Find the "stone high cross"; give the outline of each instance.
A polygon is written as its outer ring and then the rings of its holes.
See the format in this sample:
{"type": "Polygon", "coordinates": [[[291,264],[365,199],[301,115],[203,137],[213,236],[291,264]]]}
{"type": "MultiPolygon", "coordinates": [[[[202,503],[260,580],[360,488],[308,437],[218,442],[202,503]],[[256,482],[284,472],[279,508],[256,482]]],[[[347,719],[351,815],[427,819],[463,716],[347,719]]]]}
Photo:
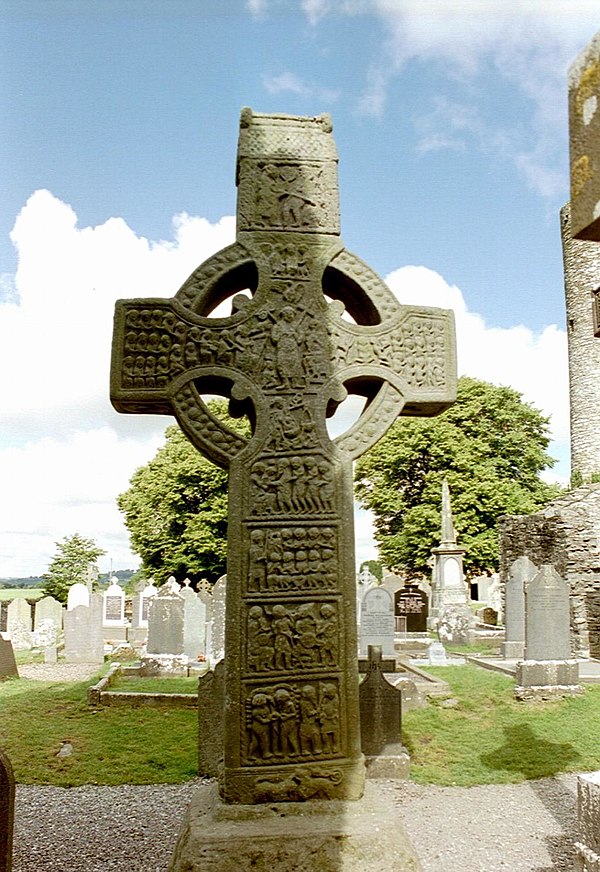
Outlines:
{"type": "Polygon", "coordinates": [[[345,250],[339,235],[337,154],[328,115],[312,118],[259,114],[242,111],[237,164],[237,241],[200,265],[172,299],[120,300],[116,306],[110,398],[119,412],[172,414],[197,449],[229,471],[229,501],[225,671],[226,690],[224,769],[220,792],[226,802],[250,803],[317,798],[352,799],[362,795],[364,771],[360,748],[355,603],[352,461],[376,442],[400,414],[435,415],[452,403],[456,392],[453,315],[443,310],[400,306],[388,288],[369,267],[345,250]],[[350,391],[368,400],[360,418],[346,433],[331,441],[325,421],[350,391]],[[232,415],[247,414],[252,424],[252,437],[244,440],[211,414],[201,396],[215,394],[229,397],[232,415]],[[232,296],[231,317],[208,317],[217,305],[232,296]]]}

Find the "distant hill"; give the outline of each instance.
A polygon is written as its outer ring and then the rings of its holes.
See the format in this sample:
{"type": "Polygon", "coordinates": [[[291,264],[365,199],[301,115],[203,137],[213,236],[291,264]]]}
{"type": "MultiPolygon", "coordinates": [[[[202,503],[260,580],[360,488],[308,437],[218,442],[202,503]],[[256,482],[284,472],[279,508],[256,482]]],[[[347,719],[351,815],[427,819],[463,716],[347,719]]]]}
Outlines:
{"type": "MultiPolygon", "coordinates": [[[[40,576],[31,576],[24,578],[0,578],[0,588],[18,589],[31,588],[42,588],[45,580],[40,576]]],[[[110,577],[116,576],[120,583],[126,583],[137,570],[125,569],[127,570],[117,570],[110,573],[103,573],[99,575],[99,579],[100,584],[107,584],[110,577]]]]}

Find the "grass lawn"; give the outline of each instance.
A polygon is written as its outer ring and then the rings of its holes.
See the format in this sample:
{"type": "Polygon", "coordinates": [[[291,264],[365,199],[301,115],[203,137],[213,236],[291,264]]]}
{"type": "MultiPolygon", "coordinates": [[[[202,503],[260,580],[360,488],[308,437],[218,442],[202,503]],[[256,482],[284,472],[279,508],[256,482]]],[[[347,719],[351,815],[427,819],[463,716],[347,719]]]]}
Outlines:
{"type": "Polygon", "coordinates": [[[427,667],[427,671],[448,681],[457,704],[447,708],[442,699],[433,699],[426,708],[409,711],[403,716],[403,741],[411,755],[411,777],[415,782],[467,786],[479,784],[520,782],[563,772],[596,770],[600,768],[600,686],[586,685],[584,695],[556,701],[528,703],[516,701],[513,696],[514,681],[509,677],[473,666],[427,667]]]}
{"type": "Polygon", "coordinates": [[[9,588],[5,589],[3,587],[0,591],[0,601],[5,600],[11,600],[19,598],[24,598],[32,600],[40,599],[44,596],[44,592],[40,589],[32,588],[9,588]]]}
{"type": "Polygon", "coordinates": [[[195,708],[166,710],[150,708],[104,707],[92,709],[87,706],[87,687],[97,679],[75,683],[50,683],[20,679],[10,679],[0,683],[0,744],[6,751],[12,763],[17,782],[27,784],[51,784],[64,787],[85,784],[118,784],[175,783],[188,780],[197,774],[197,712],[195,708]],[[73,755],[61,759],[55,757],[64,740],[73,745],[73,755]]]}
{"type": "Polygon", "coordinates": [[[136,692],[143,693],[196,693],[198,688],[198,676],[184,677],[174,677],[170,678],[150,677],[146,678],[126,677],[119,675],[113,680],[109,689],[115,691],[132,693],[136,692]]]}

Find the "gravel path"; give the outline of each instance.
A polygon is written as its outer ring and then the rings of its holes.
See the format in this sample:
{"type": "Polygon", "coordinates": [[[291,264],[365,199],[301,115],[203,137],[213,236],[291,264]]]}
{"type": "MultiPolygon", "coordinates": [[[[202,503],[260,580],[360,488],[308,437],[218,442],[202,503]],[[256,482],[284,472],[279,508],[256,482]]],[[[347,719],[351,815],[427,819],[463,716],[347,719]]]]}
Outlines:
{"type": "MultiPolygon", "coordinates": [[[[576,775],[538,780],[519,785],[444,788],[386,781],[384,789],[392,793],[399,820],[403,822],[422,862],[424,872],[572,872],[575,823],[576,775]]],[[[208,790],[207,783],[199,779],[182,785],[59,788],[17,786],[13,872],[162,872],[166,871],[186,806],[195,790],[208,790]]]]}

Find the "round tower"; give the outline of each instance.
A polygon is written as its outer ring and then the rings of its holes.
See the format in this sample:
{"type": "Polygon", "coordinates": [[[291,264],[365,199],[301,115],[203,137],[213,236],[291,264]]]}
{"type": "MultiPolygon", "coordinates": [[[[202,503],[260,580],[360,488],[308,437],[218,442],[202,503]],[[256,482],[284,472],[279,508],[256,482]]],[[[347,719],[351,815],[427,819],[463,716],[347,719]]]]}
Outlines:
{"type": "Polygon", "coordinates": [[[574,240],[571,235],[570,205],[566,204],[561,211],[561,219],[568,346],[570,403],[571,480],[574,486],[600,478],[600,338],[596,338],[595,333],[600,328],[600,324],[595,323],[594,309],[600,301],[594,292],[600,291],[600,243],[574,240]]]}

